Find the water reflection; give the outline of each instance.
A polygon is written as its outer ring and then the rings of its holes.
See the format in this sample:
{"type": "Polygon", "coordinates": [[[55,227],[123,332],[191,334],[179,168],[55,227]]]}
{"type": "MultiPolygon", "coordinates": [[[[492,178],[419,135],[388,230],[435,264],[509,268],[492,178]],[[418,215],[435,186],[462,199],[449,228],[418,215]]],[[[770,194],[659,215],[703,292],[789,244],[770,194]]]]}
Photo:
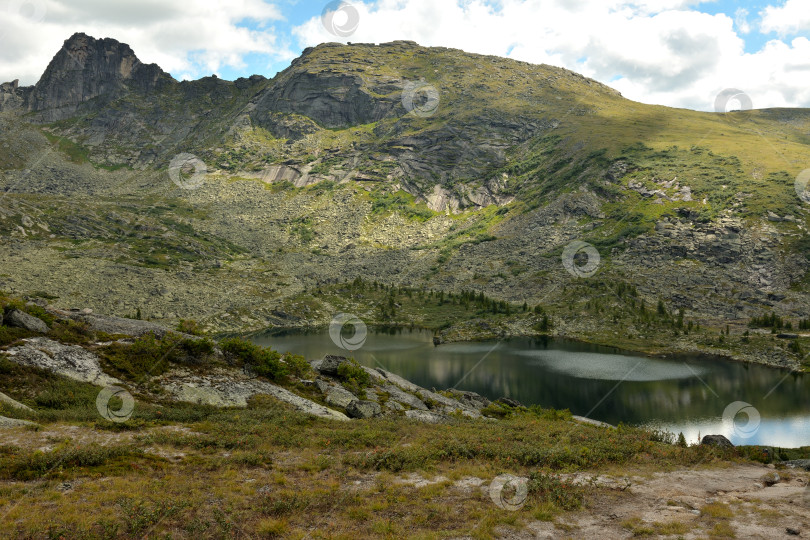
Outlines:
{"type": "MultiPolygon", "coordinates": [[[[718,433],[725,435],[736,444],[765,444],[788,447],[810,445],[810,377],[764,367],[704,358],[650,359],[606,347],[554,340],[514,339],[500,342],[454,343],[433,347],[431,332],[397,329],[369,333],[365,346],[351,354],[362,364],[384,368],[428,388],[457,388],[475,391],[492,399],[502,396],[512,397],[524,403],[564,409],[611,423],[646,425],[683,433],[691,441],[697,440],[698,434],[718,433]],[[758,429],[748,438],[730,422],[723,422],[722,415],[727,405],[736,401],[748,402],[758,410],[761,418],[758,429]]],[[[314,358],[329,354],[347,353],[332,343],[326,330],[307,333],[264,333],[251,337],[255,342],[314,358]]],[[[747,418],[741,416],[740,423],[744,425],[747,418]]]]}

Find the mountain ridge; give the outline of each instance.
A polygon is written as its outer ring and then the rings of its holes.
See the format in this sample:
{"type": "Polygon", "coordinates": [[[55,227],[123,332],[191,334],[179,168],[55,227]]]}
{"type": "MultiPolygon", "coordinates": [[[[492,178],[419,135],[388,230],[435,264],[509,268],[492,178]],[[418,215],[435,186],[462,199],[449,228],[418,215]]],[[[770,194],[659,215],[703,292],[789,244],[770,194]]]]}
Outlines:
{"type": "Polygon", "coordinates": [[[804,355],[762,341],[752,353],[747,321],[768,311],[798,321],[809,317],[807,211],[796,178],[810,160],[810,110],[776,109],[715,114],[634,103],[607,86],[564,69],[401,42],[382,44],[325,44],[309,49],[272,80],[257,76],[229,82],[213,77],[177,82],[156,67],[140,69],[126,45],[79,36],[72,43],[86,47],[87,74],[104,73],[97,81],[63,73],[64,53],[39,84],[38,110],[27,110],[33,92],[6,83],[0,96],[0,165],[7,206],[0,227],[15,242],[7,247],[16,267],[0,284],[23,294],[45,290],[61,296],[69,289],[85,306],[119,315],[141,308],[159,320],[212,310],[211,328],[230,330],[289,324],[326,324],[335,310],[356,310],[373,323],[426,325],[441,330],[449,340],[483,335],[534,334],[545,312],[555,320],[552,333],[650,351],[695,350],[783,365],[800,365],[804,355]],[[404,316],[388,308],[384,298],[347,302],[328,287],[358,278],[445,291],[473,290],[507,302],[541,305],[542,310],[515,320],[515,313],[488,329],[453,318],[434,320],[425,305],[404,316]],[[82,274],[88,264],[104,266],[101,287],[78,289],[56,273],[35,287],[27,285],[33,264],[82,274]],[[578,241],[600,255],[595,274],[583,277],[560,261],[578,241]],[[203,172],[192,187],[170,176],[175,158],[191,155],[203,172]],[[226,278],[241,293],[230,296],[212,285],[182,278],[199,273],[226,278]],[[736,334],[722,340],[684,333],[690,320],[718,333],[729,325],[736,334]],[[114,279],[123,275],[140,277],[130,289],[114,279]],[[647,308],[663,301],[663,312],[652,318],[647,308]],[[99,48],[114,51],[109,61],[99,61],[99,48]],[[255,299],[246,292],[247,283],[256,288],[255,299]],[[57,205],[72,205],[73,215],[57,205]]]}

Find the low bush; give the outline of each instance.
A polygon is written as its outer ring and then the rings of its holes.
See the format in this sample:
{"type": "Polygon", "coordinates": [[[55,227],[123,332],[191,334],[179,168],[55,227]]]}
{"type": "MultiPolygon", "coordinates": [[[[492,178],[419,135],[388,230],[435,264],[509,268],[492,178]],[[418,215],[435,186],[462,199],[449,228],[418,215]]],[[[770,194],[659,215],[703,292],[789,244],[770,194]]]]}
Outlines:
{"type": "Polygon", "coordinates": [[[0,456],[0,478],[23,480],[30,480],[57,474],[64,469],[83,467],[95,467],[107,464],[114,460],[120,460],[131,463],[132,458],[142,455],[142,451],[125,446],[102,446],[93,444],[85,447],[71,446],[59,448],[49,452],[36,451],[32,452],[23,451],[10,455],[0,456]]]}
{"type": "Polygon", "coordinates": [[[371,386],[371,381],[370,376],[353,358],[348,361],[341,363],[338,367],[337,374],[342,383],[345,388],[354,394],[362,397],[364,393],[364,389],[371,386]]]}
{"type": "Polygon", "coordinates": [[[530,474],[527,486],[529,495],[537,499],[541,502],[551,503],[560,508],[566,510],[572,510],[580,508],[584,502],[584,488],[580,486],[561,480],[558,476],[537,471],[530,474]]]}
{"type": "Polygon", "coordinates": [[[202,330],[197,322],[193,320],[189,320],[181,319],[177,325],[176,330],[180,332],[192,335],[199,336],[204,335],[202,330]]]}
{"type": "Polygon", "coordinates": [[[207,362],[214,351],[215,343],[209,339],[199,339],[183,338],[175,334],[170,334],[161,339],[156,338],[153,333],[148,333],[136,339],[132,344],[115,342],[99,349],[98,352],[105,364],[115,375],[133,380],[159,375],[167,371],[170,363],[199,364],[207,362]]]}
{"type": "Polygon", "coordinates": [[[249,366],[258,374],[269,378],[273,380],[280,380],[288,373],[287,366],[281,362],[281,355],[277,352],[271,349],[262,347],[240,338],[227,338],[219,342],[220,347],[227,357],[249,366]]]}
{"type": "Polygon", "coordinates": [[[311,366],[304,356],[286,353],[282,358],[290,374],[301,379],[309,376],[312,372],[311,366]]]}

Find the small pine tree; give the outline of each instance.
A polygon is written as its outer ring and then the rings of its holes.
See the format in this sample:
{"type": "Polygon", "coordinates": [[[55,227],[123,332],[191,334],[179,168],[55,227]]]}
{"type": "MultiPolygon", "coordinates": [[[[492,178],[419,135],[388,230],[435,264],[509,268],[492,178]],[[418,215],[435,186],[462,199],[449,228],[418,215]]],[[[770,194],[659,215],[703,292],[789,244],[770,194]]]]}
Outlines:
{"type": "Polygon", "coordinates": [[[678,436],[677,442],[677,446],[685,448],[687,445],[684,434],[681,431],[678,436]]]}
{"type": "Polygon", "coordinates": [[[135,319],[137,320],[141,320],[142,318],[141,311],[139,307],[136,310],[135,319]]]}

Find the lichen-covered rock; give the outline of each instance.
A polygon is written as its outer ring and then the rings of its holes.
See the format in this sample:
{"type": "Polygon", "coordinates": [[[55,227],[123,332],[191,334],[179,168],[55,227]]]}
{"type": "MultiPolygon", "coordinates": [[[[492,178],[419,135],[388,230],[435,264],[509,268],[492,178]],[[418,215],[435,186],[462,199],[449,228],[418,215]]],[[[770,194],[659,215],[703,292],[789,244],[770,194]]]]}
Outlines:
{"type": "Polygon", "coordinates": [[[412,410],[405,411],[405,417],[422,422],[429,423],[442,423],[448,420],[448,417],[444,415],[430,411],[412,410]]]}
{"type": "Polygon", "coordinates": [[[0,404],[4,404],[14,408],[30,411],[33,409],[17,401],[1,392],[0,393],[0,404]]]}
{"type": "Polygon", "coordinates": [[[779,482],[780,482],[781,478],[779,474],[773,471],[770,471],[764,475],[760,478],[760,482],[767,487],[772,486],[779,482]]]}
{"type": "Polygon", "coordinates": [[[338,386],[334,386],[329,389],[326,394],[325,400],[327,404],[334,407],[345,408],[352,402],[358,399],[355,395],[342,387],[338,386]]]}
{"type": "Polygon", "coordinates": [[[249,398],[255,395],[269,395],[292,406],[301,412],[324,418],[338,420],[349,420],[346,415],[302,397],[269,382],[257,379],[250,379],[234,371],[215,371],[205,376],[194,375],[181,371],[177,371],[163,377],[160,382],[176,400],[222,407],[245,407],[249,398]]]}
{"type": "Polygon", "coordinates": [[[371,401],[361,400],[355,400],[346,407],[346,413],[351,418],[364,419],[378,416],[383,412],[379,404],[371,401]]]}
{"type": "Polygon", "coordinates": [[[0,428],[22,427],[25,426],[39,426],[35,423],[30,421],[23,420],[4,417],[0,415],[0,428]]]}
{"type": "Polygon", "coordinates": [[[77,345],[65,345],[44,337],[37,337],[24,340],[24,345],[14,347],[6,351],[12,361],[22,365],[33,366],[77,380],[103,386],[120,383],[119,380],[104,373],[100,366],[98,356],[77,345]]]}
{"type": "Polygon", "coordinates": [[[389,382],[408,392],[417,392],[423,389],[417,385],[393,373],[378,367],[376,371],[386,379],[389,382]]]}
{"type": "Polygon", "coordinates": [[[591,425],[599,427],[603,427],[607,428],[616,429],[616,427],[608,423],[589,418],[581,416],[576,415],[572,415],[572,419],[577,422],[591,425]]]}
{"type": "Polygon", "coordinates": [[[418,398],[411,394],[406,392],[391,384],[388,384],[382,387],[382,391],[387,392],[391,401],[397,402],[403,405],[406,405],[414,409],[423,410],[428,410],[428,407],[418,398]]]}
{"type": "Polygon", "coordinates": [[[85,323],[92,331],[102,332],[113,335],[119,334],[136,337],[149,333],[153,333],[156,337],[161,338],[172,330],[164,326],[153,322],[147,321],[94,314],[85,310],[61,310],[49,308],[49,312],[58,317],[85,323]]]}
{"type": "Polygon", "coordinates": [[[332,376],[336,376],[338,372],[338,367],[342,364],[349,361],[346,357],[334,355],[326,355],[317,368],[323,374],[332,376]]]}
{"type": "Polygon", "coordinates": [[[42,333],[47,333],[49,329],[46,323],[40,319],[15,308],[9,312],[5,317],[4,321],[6,325],[14,327],[23,328],[32,331],[42,333]]]}
{"type": "Polygon", "coordinates": [[[702,438],[701,443],[702,445],[706,445],[715,446],[722,448],[733,448],[734,446],[725,436],[721,435],[707,435],[702,438]]]}
{"type": "Polygon", "coordinates": [[[392,400],[390,400],[384,403],[383,408],[395,412],[403,411],[406,409],[400,403],[392,400]]]}
{"type": "Polygon", "coordinates": [[[491,401],[487,398],[475,392],[451,389],[446,391],[451,394],[457,401],[470,408],[480,410],[490,405],[491,401]]]}
{"type": "MultiPolygon", "coordinates": [[[[385,378],[390,384],[403,390],[407,393],[412,393],[418,395],[421,399],[421,403],[429,409],[436,409],[442,413],[449,414],[460,412],[466,416],[476,418],[481,416],[477,409],[468,406],[456,400],[426,389],[419,386],[395,374],[381,368],[377,368],[377,372],[385,378]]],[[[408,401],[399,401],[402,403],[416,408],[422,410],[419,406],[406,402],[411,400],[399,393],[399,396],[408,401]]]]}

